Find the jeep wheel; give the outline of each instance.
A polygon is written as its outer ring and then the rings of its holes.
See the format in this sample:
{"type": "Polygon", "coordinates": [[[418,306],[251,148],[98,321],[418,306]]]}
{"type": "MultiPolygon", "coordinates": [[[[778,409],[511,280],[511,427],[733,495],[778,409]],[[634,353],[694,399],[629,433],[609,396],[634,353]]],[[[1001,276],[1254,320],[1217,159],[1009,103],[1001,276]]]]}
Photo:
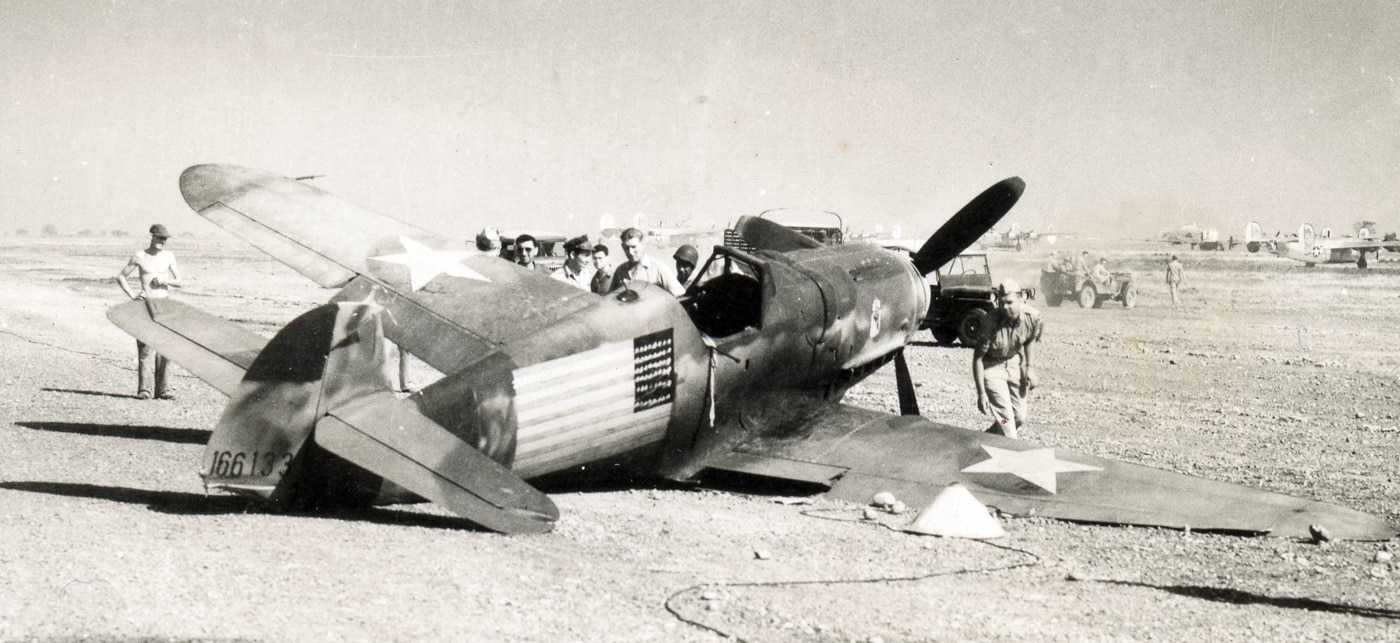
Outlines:
{"type": "Polygon", "coordinates": [[[955,330],[946,328],[934,327],[929,329],[937,343],[945,345],[951,345],[954,341],[958,339],[958,335],[955,330]]]}
{"type": "Polygon", "coordinates": [[[1058,292],[1047,291],[1045,296],[1047,305],[1053,307],[1057,307],[1061,305],[1063,298],[1058,292]]]}
{"type": "Polygon", "coordinates": [[[975,345],[985,318],[987,314],[986,310],[979,309],[974,309],[968,311],[959,323],[957,336],[959,340],[964,346],[971,347],[975,345]]]}
{"type": "Polygon", "coordinates": [[[1087,308],[1096,307],[1097,303],[1097,293],[1092,285],[1086,284],[1081,289],[1078,294],[1078,302],[1081,308],[1087,308]]]}
{"type": "Polygon", "coordinates": [[[1121,297],[1122,302],[1125,309],[1130,309],[1134,308],[1136,299],[1136,287],[1130,284],[1124,287],[1121,297]]]}

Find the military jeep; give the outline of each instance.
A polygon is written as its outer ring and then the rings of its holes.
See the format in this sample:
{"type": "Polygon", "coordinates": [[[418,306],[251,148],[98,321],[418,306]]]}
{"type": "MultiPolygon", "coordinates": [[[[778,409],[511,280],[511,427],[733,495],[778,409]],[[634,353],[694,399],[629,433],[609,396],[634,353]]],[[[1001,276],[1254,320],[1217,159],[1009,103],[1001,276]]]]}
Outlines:
{"type": "Polygon", "coordinates": [[[924,276],[930,287],[930,306],[920,327],[930,330],[937,343],[950,344],[956,340],[964,346],[974,346],[986,315],[995,309],[996,299],[993,293],[993,284],[985,251],[968,251],[954,258],[936,271],[924,276]]]}
{"type": "Polygon", "coordinates": [[[1107,283],[1101,284],[1097,283],[1087,276],[1065,272],[1041,273],[1041,291],[1047,304],[1056,307],[1066,300],[1077,300],[1082,308],[1100,308],[1105,301],[1111,300],[1121,302],[1125,308],[1130,309],[1136,305],[1136,290],[1131,272],[1112,272],[1107,283]]]}

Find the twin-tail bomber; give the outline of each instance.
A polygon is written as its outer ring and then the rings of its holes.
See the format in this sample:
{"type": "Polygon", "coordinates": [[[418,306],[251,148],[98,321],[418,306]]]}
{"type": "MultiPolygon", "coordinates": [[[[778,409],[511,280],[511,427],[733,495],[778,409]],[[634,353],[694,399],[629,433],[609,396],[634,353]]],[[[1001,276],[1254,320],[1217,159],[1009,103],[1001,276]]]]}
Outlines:
{"type": "Polygon", "coordinates": [[[600,297],[339,199],[305,183],[254,169],[204,164],[184,171],[180,188],[192,209],[338,294],[286,325],[270,340],[171,299],[127,302],[110,309],[110,320],[231,397],[205,449],[200,472],[207,487],[262,498],[278,506],[314,509],[430,500],[487,529],[510,533],[550,531],[560,513],[530,481],[587,469],[678,481],[696,481],[718,471],[730,482],[750,476],[818,485],[831,497],[866,502],[876,491],[889,491],[917,507],[956,481],[1002,512],[1098,523],[1150,525],[1306,537],[1309,523],[1323,524],[1337,538],[1386,539],[1396,531],[1376,517],[1332,505],[1075,453],[936,423],[920,416],[902,353],[929,305],[924,275],[959,254],[1011,210],[1025,187],[1020,178],[1005,179],[978,196],[931,236],[912,261],[871,244],[825,245],[764,218],[745,217],[736,225],[749,250],[719,247],[681,298],[649,284],[600,297]],[[846,389],[893,360],[904,414],[896,416],[841,404],[846,389]],[[385,337],[445,375],[406,397],[394,391],[385,373],[385,337]]]}

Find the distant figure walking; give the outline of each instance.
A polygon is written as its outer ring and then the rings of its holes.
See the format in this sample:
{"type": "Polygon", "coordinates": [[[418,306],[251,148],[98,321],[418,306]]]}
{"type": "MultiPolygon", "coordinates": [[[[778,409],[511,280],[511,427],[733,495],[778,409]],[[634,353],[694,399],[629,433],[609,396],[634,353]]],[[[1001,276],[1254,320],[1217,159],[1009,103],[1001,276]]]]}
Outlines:
{"type": "MultiPolygon", "coordinates": [[[[148,247],[136,252],[114,279],[127,296],[135,300],[160,299],[169,297],[171,286],[182,286],[175,256],[164,248],[170,235],[166,227],[160,223],[150,227],[151,240],[148,247]],[[134,291],[126,279],[134,271],[139,271],[140,291],[134,291]]],[[[151,347],[138,340],[138,399],[174,399],[169,390],[167,376],[167,360],[151,347]]]]}
{"type": "Polygon", "coordinates": [[[1184,280],[1184,269],[1177,256],[1173,255],[1167,265],[1166,274],[1166,282],[1169,288],[1172,305],[1173,309],[1180,309],[1179,292],[1180,287],[1184,280]]]}
{"type": "Polygon", "coordinates": [[[1025,303],[1024,292],[1014,280],[1005,279],[994,291],[998,299],[998,308],[985,318],[973,351],[973,377],[976,388],[979,412],[992,415],[994,421],[987,431],[1016,439],[1027,420],[1027,400],[1029,393],[1037,384],[1033,368],[1034,344],[1041,338],[1042,324],[1039,312],[1025,303]]]}

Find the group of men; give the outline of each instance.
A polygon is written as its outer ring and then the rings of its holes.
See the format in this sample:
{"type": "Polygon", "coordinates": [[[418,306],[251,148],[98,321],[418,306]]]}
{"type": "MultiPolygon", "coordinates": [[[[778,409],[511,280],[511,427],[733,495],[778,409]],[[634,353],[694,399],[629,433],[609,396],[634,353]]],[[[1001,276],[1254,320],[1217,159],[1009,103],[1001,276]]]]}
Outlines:
{"type": "Polygon", "coordinates": [[[1102,285],[1108,284],[1113,277],[1107,267],[1107,259],[1102,257],[1096,262],[1092,261],[1088,252],[1083,251],[1077,256],[1070,252],[1065,253],[1062,257],[1058,251],[1053,251],[1042,266],[1042,273],[1063,273],[1076,275],[1092,280],[1095,284],[1102,285]]]}
{"type": "Polygon", "coordinates": [[[600,295],[635,284],[652,283],[678,296],[684,293],[687,282],[698,264],[699,254],[695,246],[683,245],[674,252],[674,268],[647,255],[645,244],[645,234],[638,228],[627,228],[620,236],[621,248],[628,260],[615,268],[610,264],[608,245],[594,244],[587,235],[580,235],[564,242],[565,263],[560,268],[550,269],[535,261],[540,245],[534,236],[526,234],[516,237],[509,249],[503,248],[497,230],[487,227],[476,236],[477,249],[485,253],[496,252],[501,257],[533,271],[549,272],[552,278],[600,295]]]}

